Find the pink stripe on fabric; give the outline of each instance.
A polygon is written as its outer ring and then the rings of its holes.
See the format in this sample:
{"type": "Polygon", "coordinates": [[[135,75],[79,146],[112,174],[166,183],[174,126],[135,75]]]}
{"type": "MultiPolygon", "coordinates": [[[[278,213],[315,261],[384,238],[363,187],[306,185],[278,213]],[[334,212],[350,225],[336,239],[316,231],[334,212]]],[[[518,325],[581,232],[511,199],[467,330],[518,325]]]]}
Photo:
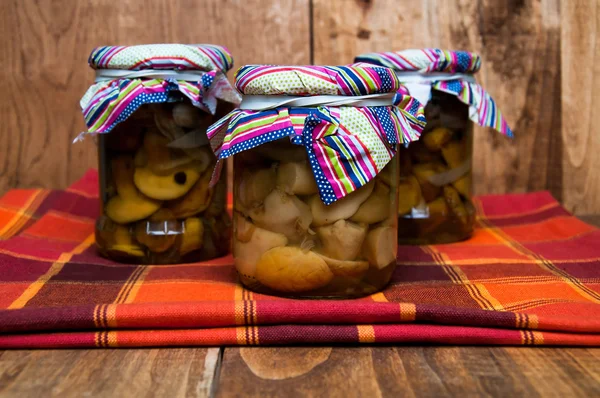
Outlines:
{"type": "Polygon", "coordinates": [[[142,85],[140,85],[134,89],[125,97],[118,103],[118,106],[110,110],[108,106],[99,118],[101,118],[108,112],[112,113],[101,126],[98,130],[102,131],[103,127],[107,127],[111,125],[119,116],[126,107],[138,96],[142,93],[153,92],[157,92],[164,91],[164,87],[161,85],[157,85],[156,90],[153,86],[149,88],[142,85]]]}

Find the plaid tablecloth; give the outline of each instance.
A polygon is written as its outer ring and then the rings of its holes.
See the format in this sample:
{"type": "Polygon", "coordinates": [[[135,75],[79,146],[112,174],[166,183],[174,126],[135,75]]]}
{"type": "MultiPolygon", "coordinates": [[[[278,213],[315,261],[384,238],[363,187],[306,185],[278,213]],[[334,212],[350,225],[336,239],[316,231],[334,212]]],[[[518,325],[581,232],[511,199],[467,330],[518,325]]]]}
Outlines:
{"type": "Polygon", "coordinates": [[[0,200],[0,348],[49,347],[117,347],[205,345],[263,345],[305,343],[396,343],[419,342],[446,344],[556,345],[600,345],[600,231],[572,216],[546,192],[527,194],[479,197],[476,202],[479,211],[478,228],[473,239],[459,244],[399,248],[398,269],[386,291],[362,299],[342,301],[316,301],[283,299],[253,293],[238,285],[230,256],[208,262],[166,266],[147,266],[118,264],[99,257],[94,250],[93,228],[99,210],[97,194],[97,172],[91,171],[66,191],[36,190],[12,190],[0,200]]]}

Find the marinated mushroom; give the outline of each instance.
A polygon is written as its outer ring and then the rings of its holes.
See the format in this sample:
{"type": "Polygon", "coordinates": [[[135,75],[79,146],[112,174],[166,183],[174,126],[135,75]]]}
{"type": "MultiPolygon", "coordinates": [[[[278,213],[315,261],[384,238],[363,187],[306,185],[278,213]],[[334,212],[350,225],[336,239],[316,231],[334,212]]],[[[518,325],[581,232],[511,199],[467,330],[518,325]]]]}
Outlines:
{"type": "Polygon", "coordinates": [[[164,176],[154,174],[149,168],[136,168],[134,174],[134,182],[136,187],[145,195],[151,198],[159,200],[169,200],[176,199],[186,194],[194,185],[200,177],[200,173],[194,168],[189,168],[175,172],[170,175],[164,176]]]}
{"type": "Polygon", "coordinates": [[[471,190],[472,181],[470,173],[467,173],[451,184],[455,187],[454,188],[464,197],[468,199],[470,194],[471,190]]]}
{"type": "Polygon", "coordinates": [[[144,256],[144,250],[139,246],[135,243],[132,237],[132,233],[129,228],[121,225],[115,225],[112,234],[112,244],[109,244],[108,251],[112,252],[118,255],[122,255],[134,257],[140,257],[144,256]]]}
{"type": "Polygon", "coordinates": [[[344,197],[329,205],[325,205],[317,194],[309,198],[308,203],[313,217],[312,226],[320,226],[333,223],[339,220],[347,219],[356,213],[360,206],[369,196],[372,192],[375,184],[374,179],[360,188],[344,197]]]}
{"type": "Polygon", "coordinates": [[[452,138],[452,131],[446,128],[442,127],[438,127],[424,134],[421,138],[426,148],[431,151],[435,152],[440,151],[445,144],[449,142],[452,138]]]}
{"type": "Polygon", "coordinates": [[[301,162],[290,162],[280,164],[277,171],[277,187],[289,194],[304,195],[311,195],[317,193],[318,190],[313,173],[307,161],[301,162]]]}
{"type": "Polygon", "coordinates": [[[213,188],[209,188],[209,184],[212,174],[212,169],[208,168],[196,182],[190,190],[183,196],[170,202],[166,203],[166,207],[178,218],[186,218],[203,212],[209,207],[214,190],[213,188]]]}
{"type": "Polygon", "coordinates": [[[255,226],[242,218],[236,218],[236,229],[235,238],[233,243],[234,261],[237,270],[243,275],[250,278],[255,278],[257,264],[265,252],[274,248],[288,245],[288,239],[282,234],[269,231],[255,226]]]}
{"type": "Polygon", "coordinates": [[[410,213],[412,209],[417,207],[422,200],[421,192],[421,188],[415,176],[411,175],[401,179],[398,185],[398,215],[402,215],[410,213]]]}
{"type": "Polygon", "coordinates": [[[460,166],[467,160],[465,152],[466,150],[465,145],[460,141],[453,140],[449,142],[442,147],[442,155],[446,163],[451,169],[456,168],[460,166]]]}
{"type": "Polygon", "coordinates": [[[235,212],[234,217],[234,237],[240,242],[246,243],[249,242],[256,228],[254,224],[250,221],[245,218],[241,213],[235,212]]]}
{"type": "Polygon", "coordinates": [[[427,203],[427,207],[429,212],[429,216],[432,218],[439,217],[447,217],[449,214],[449,208],[447,203],[443,197],[439,197],[432,201],[427,203]]]}
{"type": "Polygon", "coordinates": [[[338,260],[318,253],[329,267],[333,274],[337,276],[359,277],[365,274],[369,267],[369,262],[364,260],[346,261],[338,260]]]}
{"type": "Polygon", "coordinates": [[[374,224],[384,220],[390,216],[391,200],[390,187],[382,183],[376,182],[375,187],[373,191],[366,201],[362,203],[355,214],[349,220],[359,223],[374,224]]]}
{"type": "Polygon", "coordinates": [[[198,217],[192,217],[185,220],[184,225],[184,231],[181,243],[179,250],[180,250],[181,256],[191,252],[199,249],[203,247],[204,227],[203,223],[198,217]]]}
{"type": "Polygon", "coordinates": [[[252,209],[261,205],[267,196],[275,189],[276,183],[276,168],[264,168],[252,171],[246,170],[242,171],[241,175],[237,181],[235,194],[241,205],[246,209],[252,209]]]}
{"type": "Polygon", "coordinates": [[[263,206],[254,209],[249,212],[249,215],[257,226],[267,229],[271,231],[283,234],[291,241],[295,243],[301,241],[308,229],[312,221],[312,215],[308,206],[295,195],[289,195],[278,189],[274,189],[264,200],[263,206]]]}
{"type": "Polygon", "coordinates": [[[385,267],[394,262],[395,262],[397,253],[397,238],[395,229],[387,226],[383,226],[370,230],[367,235],[363,247],[363,254],[370,264],[380,269],[385,267]]]}
{"type": "Polygon", "coordinates": [[[149,216],[158,210],[161,206],[161,202],[147,197],[138,191],[134,184],[133,178],[134,172],[132,156],[127,155],[121,155],[114,158],[111,163],[113,179],[117,191],[117,195],[110,198],[106,204],[105,209],[106,215],[114,221],[121,224],[125,224],[143,219],[149,216]]]}
{"type": "Polygon", "coordinates": [[[358,224],[344,220],[339,220],[332,224],[316,228],[316,232],[322,244],[322,253],[326,256],[339,260],[354,260],[359,254],[364,240],[367,233],[367,228],[366,224],[358,224]]]}
{"type": "Polygon", "coordinates": [[[320,288],[325,286],[332,280],[334,276],[327,264],[320,256],[310,251],[303,251],[298,247],[276,247],[265,252],[260,258],[256,266],[256,279],[262,284],[272,289],[282,292],[295,293],[308,291],[320,288]]]}
{"type": "Polygon", "coordinates": [[[445,200],[453,214],[454,214],[463,225],[465,225],[469,222],[467,211],[463,203],[460,198],[459,194],[456,189],[451,186],[443,186],[443,195],[445,200]]]}
{"type": "Polygon", "coordinates": [[[423,164],[419,164],[413,165],[413,173],[420,185],[422,195],[426,202],[432,200],[441,194],[441,186],[436,186],[431,182],[430,178],[446,170],[445,166],[440,163],[427,163],[423,164]]]}

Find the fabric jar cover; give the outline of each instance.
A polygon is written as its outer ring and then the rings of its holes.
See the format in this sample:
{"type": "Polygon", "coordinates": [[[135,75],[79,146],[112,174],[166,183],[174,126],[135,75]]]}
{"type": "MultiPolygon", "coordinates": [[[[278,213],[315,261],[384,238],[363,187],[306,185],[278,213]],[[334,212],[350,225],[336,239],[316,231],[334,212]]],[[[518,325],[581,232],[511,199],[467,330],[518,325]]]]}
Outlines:
{"type": "Polygon", "coordinates": [[[98,79],[86,92],[80,102],[88,131],[81,134],[76,140],[89,133],[108,133],[119,123],[123,122],[143,104],[171,102],[175,93],[180,93],[191,100],[193,105],[211,114],[215,113],[218,99],[238,105],[241,98],[227,80],[225,74],[233,65],[233,58],[226,48],[215,45],[201,44],[195,45],[173,44],[152,44],[131,46],[104,46],[95,48],[90,54],[88,64],[97,71],[97,76],[101,76],[104,70],[123,71],[115,73],[115,78],[98,79]],[[187,72],[189,76],[177,78],[187,72]],[[142,76],[147,72],[148,77],[142,76]]]}
{"type": "Polygon", "coordinates": [[[391,68],[397,72],[399,80],[408,87],[409,93],[425,104],[430,97],[431,89],[433,89],[454,95],[462,102],[469,106],[469,116],[472,121],[484,127],[491,127],[509,137],[513,137],[513,133],[491,96],[470,76],[478,71],[482,63],[479,54],[462,51],[450,51],[433,48],[431,49],[412,49],[393,52],[369,53],[360,55],[355,58],[355,62],[366,62],[391,68]],[[424,79],[410,83],[415,73],[424,79]],[[441,74],[447,74],[443,78],[435,79],[441,74]],[[469,75],[469,79],[465,79],[465,75],[469,75]],[[417,94],[418,90],[422,95],[417,94]]]}
{"type": "Polygon", "coordinates": [[[323,203],[330,204],[359,188],[375,177],[394,156],[396,145],[417,140],[425,124],[424,109],[419,102],[410,97],[391,69],[367,64],[355,64],[346,66],[286,66],[252,65],[243,66],[236,72],[235,86],[245,96],[240,109],[236,109],[208,128],[207,135],[219,160],[287,136],[293,144],[305,146],[323,203]],[[389,103],[385,106],[328,106],[326,101],[314,107],[285,106],[286,98],[296,97],[317,99],[323,96],[333,96],[347,101],[379,95],[390,97],[389,103]],[[243,109],[245,100],[255,96],[277,96],[285,104],[267,109],[243,109]]]}

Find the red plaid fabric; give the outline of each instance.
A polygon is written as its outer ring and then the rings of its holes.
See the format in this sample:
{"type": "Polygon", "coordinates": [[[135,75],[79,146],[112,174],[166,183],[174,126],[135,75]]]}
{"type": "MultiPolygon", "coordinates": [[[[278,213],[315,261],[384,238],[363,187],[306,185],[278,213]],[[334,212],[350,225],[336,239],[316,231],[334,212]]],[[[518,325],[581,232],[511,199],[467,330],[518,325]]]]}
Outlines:
{"type": "Polygon", "coordinates": [[[394,343],[421,342],[451,344],[554,345],[600,345],[600,230],[586,224],[569,214],[547,193],[479,197],[476,202],[479,214],[477,231],[471,240],[456,244],[400,248],[397,268],[390,286],[384,291],[359,300],[336,301],[289,300],[253,293],[238,285],[230,256],[208,262],[165,266],[147,266],[118,264],[96,256],[93,241],[94,221],[99,212],[96,172],[89,172],[84,178],[65,191],[33,190],[12,190],[0,200],[0,348],[177,346],[190,345],[264,345],[302,343],[394,343]]]}

